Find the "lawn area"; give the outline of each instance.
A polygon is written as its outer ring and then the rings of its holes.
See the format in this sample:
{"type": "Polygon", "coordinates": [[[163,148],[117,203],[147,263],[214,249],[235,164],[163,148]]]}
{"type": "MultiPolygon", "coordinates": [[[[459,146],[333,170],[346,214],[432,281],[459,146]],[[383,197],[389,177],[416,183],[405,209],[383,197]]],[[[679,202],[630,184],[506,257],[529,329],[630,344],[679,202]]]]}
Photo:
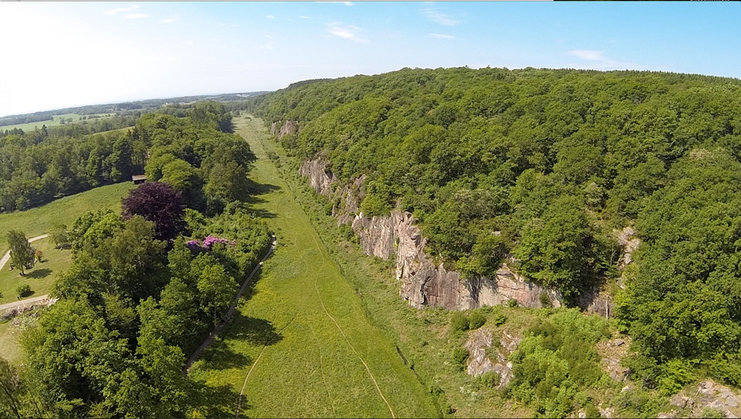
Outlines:
{"type": "Polygon", "coordinates": [[[118,211],[120,210],[121,200],[134,186],[130,181],[116,184],[108,185],[58,199],[42,206],[23,211],[0,214],[0,253],[4,254],[8,250],[7,239],[7,232],[12,229],[23,231],[28,238],[48,233],[55,224],[60,223],[70,226],[79,215],[87,211],[108,208],[118,211]]]}
{"type": "Polygon", "coordinates": [[[263,214],[277,236],[277,249],[265,265],[253,292],[243,300],[233,322],[191,370],[191,376],[215,387],[227,385],[234,396],[222,402],[223,415],[234,415],[239,395],[244,387],[244,395],[238,415],[242,417],[425,417],[440,416],[433,399],[398,353],[395,344],[383,331],[368,321],[363,303],[317,234],[309,218],[267,155],[266,147],[273,147],[260,120],[243,118],[236,121],[239,133],[247,139],[258,158],[251,172],[251,179],[261,185],[262,193],[254,198],[254,209],[263,214]]]}
{"type": "Polygon", "coordinates": [[[10,263],[7,263],[0,271],[0,304],[16,301],[16,290],[19,285],[26,284],[30,285],[31,289],[34,293],[24,298],[29,298],[47,294],[57,275],[67,269],[71,263],[71,250],[64,250],[56,249],[50,239],[46,238],[33,242],[32,246],[43,252],[43,256],[41,264],[37,262],[31,270],[26,271],[25,276],[20,276],[18,269],[10,271],[10,263]]]}

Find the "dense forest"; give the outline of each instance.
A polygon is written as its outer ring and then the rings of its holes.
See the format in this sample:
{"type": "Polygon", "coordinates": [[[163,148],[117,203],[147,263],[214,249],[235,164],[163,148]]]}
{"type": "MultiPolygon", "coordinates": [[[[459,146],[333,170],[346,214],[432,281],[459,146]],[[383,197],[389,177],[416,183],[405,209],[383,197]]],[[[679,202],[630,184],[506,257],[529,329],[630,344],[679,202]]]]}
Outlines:
{"type": "MultiPolygon", "coordinates": [[[[217,129],[226,133],[231,132],[230,118],[223,105],[215,102],[201,102],[196,105],[187,107],[176,105],[164,108],[159,115],[148,114],[140,118],[138,114],[101,119],[25,132],[21,130],[11,130],[0,137],[0,212],[27,209],[50,201],[58,197],[83,191],[106,184],[131,180],[131,175],[144,172],[148,153],[156,152],[160,162],[164,162],[162,155],[173,156],[173,152],[199,167],[202,159],[191,149],[197,139],[204,136],[204,130],[217,129]],[[161,130],[173,121],[178,121],[177,117],[188,117],[191,122],[187,123],[181,121],[175,138],[180,142],[189,142],[189,145],[164,145],[154,150],[150,150],[161,130]]],[[[213,150],[220,139],[213,138],[208,149],[200,152],[205,153],[213,150]]],[[[157,173],[149,172],[156,181],[161,175],[161,167],[157,173]]]]}
{"type": "Polygon", "coordinates": [[[195,105],[182,119],[162,112],[143,115],[133,128],[108,139],[105,134],[82,140],[52,141],[46,145],[18,145],[19,155],[56,165],[55,156],[87,147],[108,147],[109,154],[98,160],[112,182],[129,174],[133,168],[144,168],[151,179],[134,190],[123,200],[122,213],[101,210],[83,214],[70,226],[61,226],[51,237],[58,245],[72,247],[73,265],[59,277],[52,292],[60,301],[41,312],[37,321],[22,337],[27,356],[25,365],[17,369],[0,358],[0,386],[6,390],[0,397],[0,417],[182,417],[195,415],[224,416],[211,410],[218,392],[192,380],[183,373],[185,360],[224,316],[242,282],[271,244],[266,224],[249,213],[243,201],[248,197],[246,170],[255,157],[245,142],[235,135],[224,133],[220,128],[230,127],[230,116],[221,105],[212,102],[195,105]]]}
{"type": "Polygon", "coordinates": [[[739,387],[741,381],[741,82],[734,79],[651,72],[610,72],[525,69],[521,70],[456,68],[431,70],[407,69],[381,75],[305,82],[252,100],[249,109],[269,122],[292,120],[299,122],[299,133],[281,138],[282,144],[299,159],[323,158],[340,182],[349,183],[364,174],[362,212],[369,215],[386,214],[392,209],[406,210],[416,215],[433,256],[468,276],[491,275],[508,255],[516,258],[519,272],[539,283],[559,289],[571,304],[588,286],[620,276],[614,230],[633,225],[642,241],[632,266],[623,273],[626,289],[617,291],[619,326],[634,337],[631,373],[648,387],[672,394],[696,374],[712,376],[739,387]]]}

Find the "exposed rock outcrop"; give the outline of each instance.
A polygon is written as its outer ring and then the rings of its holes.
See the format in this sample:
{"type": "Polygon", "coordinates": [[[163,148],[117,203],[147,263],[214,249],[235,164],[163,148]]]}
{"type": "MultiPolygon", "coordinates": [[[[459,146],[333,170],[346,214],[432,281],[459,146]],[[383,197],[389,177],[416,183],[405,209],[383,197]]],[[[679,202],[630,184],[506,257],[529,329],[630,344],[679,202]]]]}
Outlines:
{"type": "Polygon", "coordinates": [[[629,264],[632,263],[632,255],[641,243],[640,239],[636,236],[636,232],[631,226],[626,226],[623,230],[616,232],[617,243],[623,248],[622,256],[617,266],[622,269],[629,264]]]}
{"type": "Polygon", "coordinates": [[[629,336],[623,336],[601,341],[596,344],[596,349],[601,359],[601,365],[603,369],[612,379],[620,382],[625,381],[628,377],[629,370],[621,365],[621,360],[628,354],[630,346],[631,340],[629,336]]]}
{"type": "MultiPolygon", "coordinates": [[[[462,279],[460,272],[447,270],[442,264],[437,264],[425,251],[426,241],[415,224],[415,219],[412,214],[395,210],[390,215],[368,217],[358,211],[362,197],[362,184],[366,177],[361,177],[348,184],[333,189],[336,178],[328,168],[327,160],[321,154],[314,159],[305,161],[299,169],[300,174],[307,177],[312,188],[317,192],[334,199],[333,213],[341,224],[350,224],[366,254],[385,259],[396,258],[396,276],[401,282],[401,296],[415,307],[436,306],[460,310],[505,303],[511,299],[516,300],[518,305],[526,307],[541,307],[541,294],[546,294],[554,308],[563,305],[563,298],[559,292],[533,283],[518,275],[507,262],[501,266],[494,278],[478,277],[462,279]]],[[[609,293],[600,287],[585,292],[577,304],[587,311],[607,317],[612,315],[614,304],[609,293]]],[[[631,227],[627,227],[619,233],[617,240],[624,249],[621,264],[622,268],[632,261],[631,255],[640,243],[631,227]]]]}
{"type": "Polygon", "coordinates": [[[506,387],[512,378],[512,369],[513,365],[509,358],[510,354],[517,348],[522,338],[511,335],[505,330],[500,331],[501,336],[495,350],[491,349],[494,342],[494,338],[491,331],[485,326],[470,333],[467,341],[464,346],[469,354],[467,369],[466,370],[469,375],[476,377],[488,372],[496,372],[499,377],[498,389],[506,387]],[[497,354],[494,359],[490,358],[493,354],[497,354]]]}
{"type": "Polygon", "coordinates": [[[719,384],[709,378],[699,383],[696,388],[692,388],[686,389],[672,397],[670,403],[681,408],[689,409],[692,417],[701,417],[703,410],[707,408],[719,410],[728,418],[738,418],[741,413],[741,397],[729,387],[719,384]]]}
{"type": "Polygon", "coordinates": [[[277,121],[272,123],[270,129],[270,134],[276,136],[279,140],[283,138],[283,136],[297,134],[299,126],[297,121],[286,120],[288,121],[277,121]]]}

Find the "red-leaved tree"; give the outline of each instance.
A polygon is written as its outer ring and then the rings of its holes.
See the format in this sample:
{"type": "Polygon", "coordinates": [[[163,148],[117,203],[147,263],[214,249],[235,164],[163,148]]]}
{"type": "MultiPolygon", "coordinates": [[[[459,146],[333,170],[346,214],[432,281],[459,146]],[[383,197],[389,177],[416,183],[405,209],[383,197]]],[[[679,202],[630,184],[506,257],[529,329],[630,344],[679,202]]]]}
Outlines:
{"type": "Polygon", "coordinates": [[[135,215],[139,215],[155,223],[155,238],[162,240],[174,239],[185,226],[183,218],[185,206],[181,193],[173,189],[169,184],[158,182],[148,182],[142,184],[131,192],[123,201],[122,212],[124,219],[128,219],[135,215]]]}

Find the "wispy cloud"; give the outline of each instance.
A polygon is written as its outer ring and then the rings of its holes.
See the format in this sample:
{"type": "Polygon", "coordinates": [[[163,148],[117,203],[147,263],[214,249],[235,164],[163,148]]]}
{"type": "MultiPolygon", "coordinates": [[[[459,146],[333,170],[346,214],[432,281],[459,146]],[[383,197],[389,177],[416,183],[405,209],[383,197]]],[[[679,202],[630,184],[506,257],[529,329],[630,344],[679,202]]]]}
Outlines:
{"type": "Polygon", "coordinates": [[[604,51],[592,50],[572,50],[567,52],[567,55],[571,55],[585,60],[594,61],[602,61],[606,59],[604,56],[604,51]]]}
{"type": "Polygon", "coordinates": [[[361,32],[361,28],[353,25],[346,25],[338,23],[331,23],[326,26],[328,26],[327,31],[331,34],[338,37],[345,39],[351,40],[357,42],[368,42],[368,40],[358,36],[359,32],[361,32]]]}
{"type": "Polygon", "coordinates": [[[124,15],[124,18],[127,19],[141,19],[150,17],[150,15],[143,13],[131,13],[124,15]]]}
{"type": "Polygon", "coordinates": [[[275,16],[273,15],[266,15],[265,17],[268,19],[275,19],[275,16]]]}
{"type": "Polygon", "coordinates": [[[349,1],[344,1],[346,2],[342,2],[347,6],[353,6],[353,3],[349,1]]]}
{"type": "Polygon", "coordinates": [[[452,35],[446,34],[434,33],[430,33],[429,36],[433,38],[440,39],[456,39],[456,37],[452,35]]]}
{"type": "Polygon", "coordinates": [[[310,17],[309,16],[301,15],[298,17],[301,19],[310,19],[310,17]]]}
{"type": "MultiPolygon", "coordinates": [[[[616,60],[605,55],[605,52],[601,50],[585,50],[579,49],[577,50],[571,50],[566,52],[565,55],[576,57],[586,62],[586,67],[600,69],[622,69],[626,68],[637,69],[644,69],[645,66],[635,63],[616,60]]],[[[584,67],[584,65],[576,65],[579,67],[584,67]]]]}
{"type": "Polygon", "coordinates": [[[135,4],[127,7],[116,8],[108,10],[103,14],[110,15],[114,15],[119,13],[123,13],[130,12],[139,8],[139,6],[135,4]]]}
{"type": "Polygon", "coordinates": [[[431,21],[438,24],[445,26],[453,26],[457,25],[461,22],[451,16],[444,13],[437,9],[433,8],[425,8],[422,12],[425,17],[431,21]]]}
{"type": "Polygon", "coordinates": [[[178,18],[165,18],[167,19],[163,19],[159,22],[164,23],[172,23],[178,20],[176,19],[178,18]]]}

